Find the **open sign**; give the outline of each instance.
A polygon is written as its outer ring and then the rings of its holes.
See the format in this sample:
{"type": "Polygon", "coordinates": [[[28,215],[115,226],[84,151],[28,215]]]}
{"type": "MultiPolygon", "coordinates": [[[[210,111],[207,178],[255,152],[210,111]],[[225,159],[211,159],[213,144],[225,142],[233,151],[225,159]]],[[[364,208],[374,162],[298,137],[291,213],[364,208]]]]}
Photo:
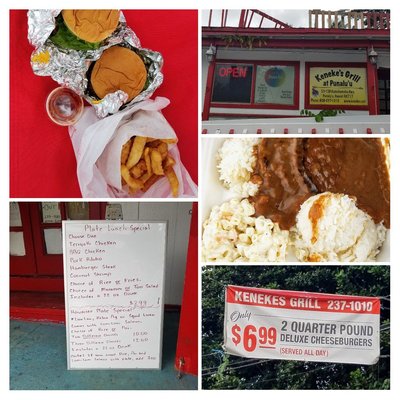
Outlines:
{"type": "Polygon", "coordinates": [[[218,71],[219,76],[222,77],[244,78],[246,78],[247,74],[247,71],[248,67],[246,66],[235,66],[237,67],[229,66],[230,67],[221,66],[218,71]]]}

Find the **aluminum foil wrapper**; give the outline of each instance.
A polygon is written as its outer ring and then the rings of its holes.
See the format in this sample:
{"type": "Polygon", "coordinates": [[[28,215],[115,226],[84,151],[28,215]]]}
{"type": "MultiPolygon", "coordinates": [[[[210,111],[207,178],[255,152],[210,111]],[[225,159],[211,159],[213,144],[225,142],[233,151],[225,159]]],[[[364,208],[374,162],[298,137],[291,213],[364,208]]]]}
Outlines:
{"type": "Polygon", "coordinates": [[[28,40],[35,48],[31,56],[31,64],[34,74],[41,76],[50,76],[62,86],[70,88],[90,103],[95,109],[97,115],[102,119],[110,114],[114,114],[121,109],[128,109],[137,103],[150,97],[163,82],[163,75],[161,71],[163,63],[162,55],[158,52],[142,48],[139,39],[131,28],[127,27],[124,15],[120,11],[120,24],[114,33],[104,41],[99,49],[83,51],[59,48],[48,39],[56,26],[56,18],[62,10],[28,10],[28,40]],[[149,86],[127,104],[128,95],[121,90],[107,95],[101,100],[91,96],[87,89],[88,85],[87,72],[91,63],[99,58],[104,50],[115,45],[120,45],[136,51],[142,58],[146,66],[149,86]]]}

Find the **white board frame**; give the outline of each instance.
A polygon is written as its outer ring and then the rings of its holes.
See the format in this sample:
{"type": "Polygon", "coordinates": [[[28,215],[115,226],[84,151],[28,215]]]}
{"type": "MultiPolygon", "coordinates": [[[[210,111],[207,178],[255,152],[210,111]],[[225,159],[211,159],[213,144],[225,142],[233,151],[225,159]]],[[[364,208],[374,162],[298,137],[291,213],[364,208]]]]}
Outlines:
{"type": "Polygon", "coordinates": [[[97,220],[62,220],[62,236],[63,258],[64,288],[65,310],[66,339],[67,355],[67,369],[70,370],[162,370],[163,337],[164,309],[165,287],[166,263],[166,255],[168,232],[168,221],[145,221],[97,220]],[[68,287],[67,258],[66,232],[67,226],[73,224],[97,224],[101,225],[118,224],[148,224],[153,225],[160,224],[164,224],[164,233],[163,264],[161,269],[162,273],[161,282],[160,307],[160,312],[159,335],[160,339],[158,361],[159,359],[158,367],[152,368],[133,367],[131,368],[103,368],[87,367],[81,368],[71,367],[70,358],[70,342],[69,315],[68,287]]]}

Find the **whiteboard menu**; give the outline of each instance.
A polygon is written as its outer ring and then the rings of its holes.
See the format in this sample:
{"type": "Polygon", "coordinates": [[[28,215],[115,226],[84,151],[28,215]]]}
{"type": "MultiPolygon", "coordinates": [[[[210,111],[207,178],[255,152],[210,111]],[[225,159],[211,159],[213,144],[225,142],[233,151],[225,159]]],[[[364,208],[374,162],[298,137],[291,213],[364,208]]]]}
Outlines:
{"type": "Polygon", "coordinates": [[[166,239],[166,222],[76,221],[63,221],[63,241],[68,369],[156,369],[161,367],[162,334],[166,239]]]}

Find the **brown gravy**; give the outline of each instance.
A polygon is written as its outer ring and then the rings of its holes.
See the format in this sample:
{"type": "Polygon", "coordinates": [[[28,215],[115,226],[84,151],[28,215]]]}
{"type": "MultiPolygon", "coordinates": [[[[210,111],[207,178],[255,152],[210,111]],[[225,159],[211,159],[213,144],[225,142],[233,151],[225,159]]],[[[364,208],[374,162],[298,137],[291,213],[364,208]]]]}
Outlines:
{"type": "Polygon", "coordinates": [[[249,200],[255,205],[256,216],[263,215],[275,222],[283,229],[290,229],[295,223],[295,219],[301,205],[306,199],[315,194],[327,191],[346,194],[356,199],[358,207],[368,213],[376,223],[383,221],[386,227],[390,228],[390,182],[385,160],[384,149],[379,139],[338,138],[330,139],[311,139],[274,138],[262,140],[255,148],[257,163],[251,181],[260,184],[259,192],[249,200]]]}

